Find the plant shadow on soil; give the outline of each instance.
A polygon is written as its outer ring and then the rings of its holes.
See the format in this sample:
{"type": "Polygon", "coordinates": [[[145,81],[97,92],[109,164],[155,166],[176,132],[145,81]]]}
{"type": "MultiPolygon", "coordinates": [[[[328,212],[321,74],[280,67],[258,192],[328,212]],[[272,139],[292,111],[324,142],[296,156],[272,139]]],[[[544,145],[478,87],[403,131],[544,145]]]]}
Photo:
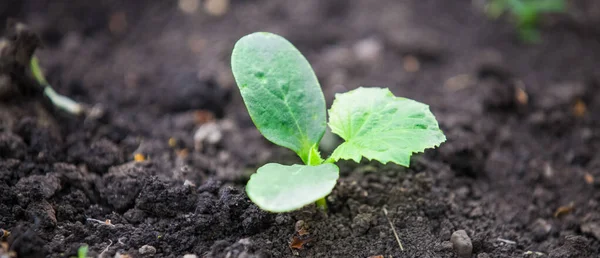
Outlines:
{"type": "Polygon", "coordinates": [[[78,247],[88,243],[91,255],[123,253],[136,257],[178,257],[192,253],[202,257],[294,257],[288,245],[298,219],[306,222],[312,239],[298,254],[302,257],[457,257],[449,238],[456,230],[465,230],[472,242],[474,257],[529,257],[526,251],[540,251],[549,257],[597,257],[600,252],[600,149],[600,68],[600,34],[596,26],[600,4],[592,0],[572,1],[573,11],[566,15],[550,18],[542,27],[544,41],[536,46],[519,43],[507,21],[489,21],[471,1],[338,1],[248,1],[232,0],[226,13],[216,18],[201,8],[192,14],[183,13],[175,2],[116,1],[1,1],[0,20],[14,16],[40,35],[44,46],[36,52],[51,84],[61,93],[88,104],[101,106],[105,113],[99,118],[74,118],[52,109],[39,93],[18,90],[28,83],[13,63],[0,62],[0,226],[11,232],[6,240],[19,257],[75,257],[78,247]],[[269,161],[296,161],[289,153],[266,142],[254,128],[235,88],[228,64],[232,46],[239,37],[259,29],[279,33],[296,44],[314,66],[330,104],[334,93],[364,85],[389,86],[394,93],[430,104],[449,140],[438,149],[414,156],[410,169],[371,162],[341,164],[341,179],[328,199],[330,210],[325,216],[312,206],[285,215],[262,212],[246,198],[243,187],[251,171],[269,161]],[[406,250],[401,253],[382,209],[386,208],[406,250]],[[214,141],[193,139],[198,126],[216,135],[214,141]],[[134,154],[142,154],[146,160],[134,162],[134,154]]]}

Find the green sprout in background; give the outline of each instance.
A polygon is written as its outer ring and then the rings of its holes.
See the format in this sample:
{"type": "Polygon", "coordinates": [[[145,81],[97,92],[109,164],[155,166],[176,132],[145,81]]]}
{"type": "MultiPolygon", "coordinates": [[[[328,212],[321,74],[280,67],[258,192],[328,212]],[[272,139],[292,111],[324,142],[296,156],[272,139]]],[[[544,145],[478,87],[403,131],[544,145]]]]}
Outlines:
{"type": "Polygon", "coordinates": [[[486,7],[486,13],[492,18],[496,19],[505,13],[509,13],[513,18],[520,37],[523,41],[531,43],[539,42],[541,38],[538,28],[540,16],[545,13],[560,13],[566,11],[566,4],[564,0],[490,0],[486,7]]]}
{"type": "Polygon", "coordinates": [[[52,87],[47,81],[39,65],[38,57],[32,56],[30,63],[30,68],[33,76],[43,89],[44,94],[48,97],[55,106],[71,114],[76,115],[80,115],[85,111],[84,107],[80,104],[65,96],[61,95],[55,91],[52,87]]]}
{"type": "Polygon", "coordinates": [[[337,94],[329,113],[328,123],[324,96],[315,74],[305,57],[288,41],[281,36],[264,32],[258,32],[243,37],[235,45],[232,56],[232,68],[235,79],[252,120],[264,137],[275,144],[293,150],[303,161],[304,165],[286,165],[270,163],[260,167],[247,183],[246,191],[250,199],[262,209],[273,212],[285,212],[295,210],[314,202],[322,209],[327,209],[325,198],[333,190],[339,176],[339,168],[333,163],[341,160],[352,160],[359,163],[363,157],[383,163],[391,162],[408,167],[411,155],[439,145],[446,140],[434,116],[427,105],[405,98],[395,97],[387,88],[359,88],[343,94],[337,94]],[[326,160],[319,154],[319,144],[328,126],[344,140],[326,160]]]}
{"type": "Polygon", "coordinates": [[[77,258],[88,258],[89,245],[83,245],[82,246],[78,248],[77,254],[77,258]]]}

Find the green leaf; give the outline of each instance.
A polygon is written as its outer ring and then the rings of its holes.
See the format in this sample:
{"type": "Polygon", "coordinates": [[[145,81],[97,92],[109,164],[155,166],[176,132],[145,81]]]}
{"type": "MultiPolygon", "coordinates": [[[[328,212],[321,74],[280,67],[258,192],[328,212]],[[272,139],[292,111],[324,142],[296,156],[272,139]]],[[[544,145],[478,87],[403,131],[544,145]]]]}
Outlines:
{"type": "Polygon", "coordinates": [[[310,155],[317,153],[318,145],[326,129],[326,109],[323,93],[311,66],[301,53],[288,41],[282,37],[274,34],[263,32],[258,32],[243,37],[235,45],[232,55],[232,68],[234,76],[249,113],[258,130],[270,141],[278,145],[289,148],[297,153],[306,164],[315,164],[321,160],[320,156],[316,159],[310,155]]]}
{"type": "Polygon", "coordinates": [[[89,248],[88,245],[83,245],[79,247],[77,252],[78,258],[86,258],[89,256],[87,256],[89,248]]]}
{"type": "Polygon", "coordinates": [[[295,210],[314,202],[326,196],[331,192],[335,185],[339,176],[339,168],[333,164],[324,164],[316,166],[296,165],[289,166],[273,163],[269,163],[258,169],[257,173],[253,174],[247,184],[246,189],[249,198],[258,206],[262,209],[273,212],[285,212],[295,210]]]}
{"type": "Polygon", "coordinates": [[[365,88],[361,87],[343,94],[336,94],[336,98],[329,112],[330,118],[329,125],[333,132],[346,141],[335,149],[331,157],[335,161],[342,159],[351,159],[358,163],[364,157],[370,160],[375,159],[385,164],[390,161],[400,165],[409,166],[411,154],[415,152],[421,152],[425,149],[437,146],[446,140],[434,116],[426,105],[409,99],[396,97],[387,89],[377,88],[365,88]]]}

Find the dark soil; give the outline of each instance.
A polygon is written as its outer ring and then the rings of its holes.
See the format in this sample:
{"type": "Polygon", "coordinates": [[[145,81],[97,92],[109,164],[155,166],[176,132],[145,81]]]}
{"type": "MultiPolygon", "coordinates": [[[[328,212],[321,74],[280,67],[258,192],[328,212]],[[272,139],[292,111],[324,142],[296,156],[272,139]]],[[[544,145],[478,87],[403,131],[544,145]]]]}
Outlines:
{"type": "Polygon", "coordinates": [[[0,228],[10,231],[6,246],[0,246],[0,256],[10,248],[20,257],[73,257],[83,243],[90,246],[90,255],[148,257],[178,257],[191,253],[201,257],[291,257],[295,255],[288,245],[298,220],[306,222],[311,240],[297,253],[301,257],[457,257],[450,239],[453,232],[464,229],[472,241],[473,257],[541,257],[530,252],[540,252],[546,257],[598,257],[600,253],[600,36],[599,1],[571,1],[570,13],[546,17],[542,26],[543,42],[531,46],[520,42],[507,18],[492,22],[483,14],[477,1],[317,0],[288,1],[232,0],[227,12],[219,17],[208,14],[201,5],[193,14],[185,14],[174,1],[93,1],[5,0],[0,2],[0,21],[13,17],[26,24],[41,37],[43,47],[36,52],[50,82],[60,93],[105,111],[101,116],[75,118],[52,108],[39,92],[32,90],[21,65],[0,63],[0,228]],[[449,140],[439,148],[414,157],[410,168],[364,162],[359,165],[341,163],[341,179],[328,199],[330,211],[325,215],[312,206],[293,213],[272,214],[261,211],[248,200],[242,187],[255,168],[269,161],[298,162],[289,151],[270,145],[254,128],[235,88],[228,61],[235,40],[253,31],[269,31],[281,34],[297,45],[315,67],[329,104],[335,93],[362,86],[389,86],[394,93],[430,104],[449,140]],[[217,141],[193,139],[197,128],[212,129],[217,141]],[[406,250],[401,252],[382,209],[386,209],[406,250]]]}

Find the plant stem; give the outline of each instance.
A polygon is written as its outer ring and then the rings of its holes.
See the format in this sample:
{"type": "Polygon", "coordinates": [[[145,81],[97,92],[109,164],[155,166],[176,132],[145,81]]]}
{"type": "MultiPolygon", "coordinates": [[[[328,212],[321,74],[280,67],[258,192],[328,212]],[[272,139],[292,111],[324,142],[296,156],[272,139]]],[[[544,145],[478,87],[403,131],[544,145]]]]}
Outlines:
{"type": "Polygon", "coordinates": [[[316,204],[318,208],[326,212],[327,212],[327,208],[328,209],[325,197],[323,198],[322,198],[316,201],[316,204]]]}
{"type": "MultiPolygon", "coordinates": [[[[322,158],[319,151],[318,150],[318,144],[314,144],[310,149],[308,153],[308,157],[304,161],[306,165],[313,166],[317,166],[325,163],[326,161],[322,159],[322,158]]],[[[315,202],[316,206],[320,209],[325,212],[327,212],[327,205],[325,197],[323,197],[315,202]]],[[[329,163],[333,163],[332,159],[329,163]]]]}

